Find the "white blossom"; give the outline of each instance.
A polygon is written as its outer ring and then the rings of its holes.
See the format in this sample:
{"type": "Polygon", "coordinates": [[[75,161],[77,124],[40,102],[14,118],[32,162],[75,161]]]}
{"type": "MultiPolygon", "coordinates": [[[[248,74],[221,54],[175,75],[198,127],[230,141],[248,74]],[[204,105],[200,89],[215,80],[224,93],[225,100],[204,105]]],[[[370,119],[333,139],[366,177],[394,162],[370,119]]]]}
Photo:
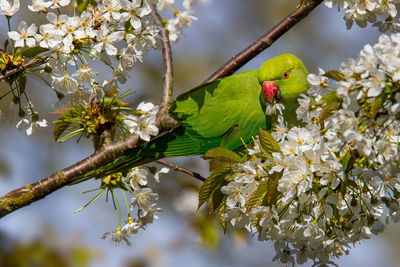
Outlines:
{"type": "Polygon", "coordinates": [[[129,234],[136,234],[140,228],[141,227],[140,223],[139,223],[136,221],[130,216],[129,215],[127,223],[122,227],[122,232],[125,232],[129,234]]]}
{"type": "Polygon", "coordinates": [[[116,244],[118,244],[122,242],[123,240],[127,245],[131,245],[131,244],[128,239],[128,232],[126,231],[122,231],[120,227],[118,227],[112,232],[108,232],[104,234],[103,233],[102,239],[107,239],[105,238],[110,237],[112,242],[116,244]]]}
{"type": "Polygon", "coordinates": [[[160,178],[164,175],[168,173],[170,170],[170,169],[166,167],[163,167],[155,173],[154,178],[156,182],[160,182],[160,178]]]}
{"type": "MultiPolygon", "coordinates": [[[[310,260],[322,265],[330,263],[332,258],[348,253],[351,245],[380,233],[386,228],[384,222],[398,222],[400,205],[396,195],[400,188],[398,178],[400,174],[400,121],[397,115],[400,111],[400,94],[397,84],[400,66],[400,33],[380,36],[378,44],[365,46],[356,59],[348,59],[335,74],[327,75],[321,68],[318,75],[310,74],[307,79],[313,87],[304,95],[299,98],[299,106],[296,112],[298,118],[304,124],[288,128],[283,116],[278,116],[278,121],[272,131],[272,135],[280,149],[264,155],[269,148],[259,149],[263,146],[256,137],[254,148],[249,147],[248,151],[249,159],[232,167],[233,174],[226,178],[226,183],[219,190],[226,195],[222,217],[232,226],[244,228],[258,236],[260,240],[273,241],[276,252],[275,259],[283,263],[302,264],[310,260]],[[329,115],[321,118],[321,113],[327,105],[336,106],[329,115]],[[320,101],[324,95],[330,101],[320,101]],[[383,212],[388,209],[388,215],[383,212]]],[[[371,1],[364,1],[365,5],[356,12],[369,12],[379,5],[371,1]]],[[[340,1],[329,1],[333,3],[344,4],[340,1]]]]}
{"type": "Polygon", "coordinates": [[[66,93],[75,93],[78,91],[79,87],[79,85],[76,79],[73,78],[66,72],[62,75],[55,74],[51,77],[53,78],[52,85],[54,87],[58,87],[61,92],[66,93]]]}
{"type": "Polygon", "coordinates": [[[94,46],[94,49],[96,53],[100,53],[104,49],[107,54],[111,56],[113,56],[117,54],[118,50],[113,44],[118,41],[122,40],[123,38],[123,32],[120,31],[111,33],[109,29],[103,24],[101,27],[101,31],[98,33],[97,38],[98,43],[94,46]]]}
{"type": "Polygon", "coordinates": [[[336,5],[343,9],[347,9],[345,12],[344,18],[346,21],[347,28],[350,29],[355,22],[361,27],[367,27],[368,22],[373,23],[378,19],[378,21],[373,25],[378,27],[383,32],[389,30],[389,28],[392,27],[390,30],[397,31],[398,23],[393,23],[393,19],[397,14],[397,10],[396,5],[399,5],[399,0],[355,0],[348,1],[342,0],[324,0],[325,5],[330,8],[334,7],[336,5]],[[387,18],[385,21],[381,21],[379,15],[383,15],[381,14],[385,14],[387,18]]]}
{"type": "Polygon", "coordinates": [[[80,82],[86,82],[90,84],[94,79],[94,76],[99,74],[87,65],[81,65],[80,69],[75,72],[70,76],[73,77],[77,77],[77,81],[80,82]]]}
{"type": "Polygon", "coordinates": [[[33,12],[47,12],[47,10],[52,4],[52,2],[44,0],[32,0],[32,5],[28,5],[28,8],[33,12]]]}
{"type": "Polygon", "coordinates": [[[16,128],[18,128],[20,130],[24,128],[26,128],[26,134],[29,135],[33,134],[37,128],[42,127],[42,128],[48,126],[47,122],[45,119],[37,120],[39,119],[34,119],[30,118],[32,119],[22,119],[17,123],[16,128]]]}
{"type": "Polygon", "coordinates": [[[149,141],[151,136],[157,136],[159,129],[154,125],[156,120],[156,114],[158,110],[158,106],[154,106],[154,104],[147,102],[149,103],[141,102],[137,108],[137,112],[139,113],[139,116],[131,115],[126,115],[125,123],[129,129],[130,133],[137,134],[141,137],[140,138],[146,141],[149,141]]]}
{"type": "Polygon", "coordinates": [[[70,4],[70,0],[53,0],[48,2],[52,3],[51,4],[50,8],[52,9],[56,9],[61,7],[68,6],[70,4]]]}
{"type": "Polygon", "coordinates": [[[27,23],[25,21],[21,21],[18,27],[18,32],[16,31],[12,31],[8,33],[8,36],[15,41],[15,46],[18,47],[24,47],[26,44],[28,47],[32,47],[35,45],[36,41],[34,37],[37,31],[37,28],[35,24],[32,24],[28,27],[27,23]]]}
{"type": "Polygon", "coordinates": [[[40,47],[47,48],[54,48],[58,46],[61,42],[62,41],[61,37],[53,33],[51,28],[49,24],[44,24],[39,27],[39,33],[35,34],[34,36],[36,40],[40,47]]]}
{"type": "Polygon", "coordinates": [[[130,183],[132,188],[134,188],[134,189],[138,187],[138,185],[143,186],[147,185],[147,176],[149,175],[148,171],[144,168],[139,167],[135,167],[131,169],[130,170],[127,175],[126,178],[130,183]]]}
{"type": "Polygon", "coordinates": [[[1,0],[0,3],[0,15],[4,15],[10,17],[12,16],[19,10],[20,4],[19,0],[13,0],[13,4],[11,5],[9,0],[1,0]]]}

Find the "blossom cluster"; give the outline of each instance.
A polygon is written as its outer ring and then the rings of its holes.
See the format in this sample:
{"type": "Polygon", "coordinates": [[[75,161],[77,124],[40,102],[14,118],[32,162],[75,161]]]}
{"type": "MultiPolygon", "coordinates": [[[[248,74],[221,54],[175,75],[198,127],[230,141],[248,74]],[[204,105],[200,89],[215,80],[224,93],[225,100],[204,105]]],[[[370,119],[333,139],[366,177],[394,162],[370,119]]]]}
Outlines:
{"type": "Polygon", "coordinates": [[[332,263],[331,259],[349,253],[350,245],[382,232],[386,223],[399,221],[400,207],[400,153],[400,34],[381,35],[377,44],[365,46],[356,59],[349,59],[341,65],[340,70],[310,74],[308,78],[313,87],[299,99],[298,118],[305,126],[288,127],[283,117],[279,115],[278,122],[275,126],[267,145],[261,141],[267,137],[260,134],[253,148],[248,149],[249,160],[235,165],[233,174],[226,178],[220,189],[225,196],[223,203],[218,209],[218,215],[221,221],[236,227],[246,228],[249,232],[258,234],[259,240],[273,241],[276,252],[275,259],[283,263],[302,264],[310,260],[322,265],[332,263]]]}
{"type": "Polygon", "coordinates": [[[154,105],[150,102],[144,103],[146,102],[141,102],[138,106],[134,114],[125,115],[124,123],[128,128],[130,133],[133,134],[139,135],[139,137],[145,141],[149,141],[152,136],[156,136],[160,130],[155,126],[156,119],[156,115],[158,111],[159,107],[154,105]]]}
{"type": "Polygon", "coordinates": [[[353,26],[354,22],[361,27],[366,27],[368,23],[374,23],[374,26],[379,27],[379,30],[383,32],[396,32],[400,31],[400,23],[393,21],[397,14],[397,7],[400,1],[396,0],[354,0],[350,1],[344,0],[324,0],[325,5],[330,8],[336,5],[340,8],[346,9],[344,17],[346,24],[347,28],[349,29],[353,26]],[[384,21],[379,17],[383,15],[387,16],[384,21]]]}
{"type": "MultiPolygon", "coordinates": [[[[128,217],[125,224],[121,229],[120,225],[112,232],[108,232],[103,235],[103,239],[110,237],[114,243],[119,243],[123,241],[130,245],[129,238],[130,235],[135,234],[141,229],[145,229],[146,226],[158,218],[155,214],[163,210],[157,206],[158,194],[153,192],[152,188],[148,186],[148,179],[152,174],[145,167],[141,166],[139,167],[135,167],[129,170],[128,174],[123,179],[123,181],[132,195],[128,209],[128,217]],[[134,219],[131,215],[131,212],[136,210],[137,215],[134,219]]],[[[169,168],[163,167],[161,169],[156,171],[153,177],[156,182],[159,182],[161,176],[169,172],[169,168]]]]}
{"type": "MultiPolygon", "coordinates": [[[[132,195],[129,206],[128,218],[125,225],[121,228],[119,225],[114,232],[109,232],[104,234],[103,239],[110,235],[113,242],[117,243],[124,241],[129,244],[128,235],[135,234],[141,229],[145,229],[146,225],[153,222],[153,220],[159,218],[154,214],[163,211],[157,206],[158,194],[153,192],[152,188],[148,186],[148,181],[150,176],[153,176],[156,183],[160,182],[160,177],[169,172],[169,168],[163,167],[160,170],[154,171],[154,175],[145,166],[140,166],[130,169],[126,176],[122,178],[122,180],[126,186],[125,186],[132,195]],[[129,214],[136,209],[137,218],[134,218],[129,214]]],[[[149,141],[151,137],[158,134],[158,128],[154,125],[159,107],[149,102],[141,102],[136,109],[134,114],[125,115],[124,123],[131,133],[137,135],[145,141],[149,141]]]]}
{"type": "MultiPolygon", "coordinates": [[[[158,195],[154,193],[150,185],[149,179],[152,177],[156,183],[160,182],[161,176],[169,172],[169,169],[165,167],[159,169],[154,166],[136,166],[130,169],[122,169],[112,173],[106,171],[108,164],[104,169],[100,168],[92,172],[77,178],[76,182],[81,182],[86,180],[90,177],[95,177],[100,180],[101,184],[98,188],[87,192],[100,191],[92,200],[77,211],[81,211],[85,207],[96,200],[105,192],[110,193],[114,204],[114,208],[118,208],[119,220],[118,226],[115,231],[106,233],[103,237],[106,238],[110,236],[112,240],[116,243],[123,241],[129,244],[128,235],[136,233],[157,218],[156,213],[162,211],[157,206],[158,195]],[[125,226],[121,227],[121,218],[122,214],[121,210],[120,203],[125,203],[128,210],[128,215],[125,226]],[[119,188],[125,201],[119,201],[117,192],[119,188]],[[134,210],[137,216],[131,216],[134,210]],[[128,197],[130,197],[130,205],[128,202],[128,197]]],[[[121,99],[130,92],[126,91],[120,95],[114,95],[111,97],[107,97],[104,101],[92,103],[85,103],[85,105],[70,105],[60,118],[55,123],[55,139],[61,143],[71,137],[81,133],[84,128],[90,134],[86,137],[95,139],[98,136],[102,136],[105,129],[107,129],[111,139],[114,139],[117,128],[125,135],[133,134],[138,136],[145,141],[149,141],[151,137],[158,134],[158,129],[154,124],[159,107],[147,102],[141,102],[135,110],[127,114],[122,111],[126,105],[121,99]]],[[[100,148],[103,144],[95,140],[94,142],[100,148]]],[[[26,130],[32,132],[33,124],[26,130]]],[[[37,121],[36,124],[42,124],[42,121],[37,121]]]]}
{"type": "MultiPolygon", "coordinates": [[[[163,12],[164,26],[168,29],[171,41],[177,41],[184,27],[190,26],[192,21],[197,20],[193,15],[192,5],[196,0],[182,0],[182,7],[178,8],[174,0],[102,0],[88,1],[50,0],[32,1],[28,7],[30,11],[43,16],[47,22],[37,26],[21,19],[16,30],[12,28],[11,20],[20,7],[20,0],[0,0],[0,14],[5,15],[9,23],[9,36],[14,51],[30,49],[30,56],[45,55],[47,60],[36,73],[57,93],[62,102],[57,103],[63,105],[80,102],[91,97],[102,97],[105,90],[119,89],[120,84],[125,83],[135,63],[143,61],[144,57],[151,48],[158,48],[161,39],[159,35],[160,27],[153,18],[151,6],[154,4],[159,11],[163,12]],[[111,69],[112,77],[98,76],[98,72],[93,69],[93,60],[98,60],[111,69]],[[168,17],[168,9],[172,10],[172,16],[168,17]]],[[[38,125],[31,119],[25,119],[29,124],[42,127],[46,124],[38,125]]],[[[18,105],[22,110],[25,105],[18,97],[18,105]]],[[[18,81],[14,84],[10,87],[19,87],[18,81]]],[[[36,112],[29,110],[32,115],[36,112]]]]}

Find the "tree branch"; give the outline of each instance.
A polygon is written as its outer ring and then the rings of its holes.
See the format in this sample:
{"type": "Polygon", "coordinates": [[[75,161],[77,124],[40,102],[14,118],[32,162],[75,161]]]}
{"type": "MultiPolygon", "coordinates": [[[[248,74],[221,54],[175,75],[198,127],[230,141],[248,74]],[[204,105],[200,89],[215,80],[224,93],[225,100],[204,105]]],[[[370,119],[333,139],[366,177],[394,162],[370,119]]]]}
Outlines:
{"type": "MultiPolygon", "coordinates": [[[[132,135],[120,141],[104,146],[90,156],[71,166],[57,172],[37,182],[17,189],[0,198],[0,218],[15,210],[28,205],[43,198],[56,190],[74,182],[75,178],[109,163],[122,155],[125,150],[135,147],[141,143],[138,135],[132,135]]],[[[160,130],[160,134],[165,131],[175,127],[178,123],[167,115],[169,106],[174,102],[172,97],[173,89],[172,83],[173,79],[172,56],[168,32],[162,24],[162,20],[157,12],[155,3],[152,6],[152,14],[155,20],[160,27],[160,34],[162,38],[162,53],[164,69],[162,88],[162,97],[159,110],[157,117],[156,125],[160,130]]],[[[32,61],[20,67],[5,74],[5,78],[10,76],[37,63],[46,61],[46,56],[32,61]]]]}
{"type": "Polygon", "coordinates": [[[0,81],[11,76],[15,74],[31,67],[37,64],[40,64],[46,61],[47,59],[46,55],[32,60],[31,61],[16,68],[8,71],[3,75],[0,75],[0,81]]]}
{"type": "Polygon", "coordinates": [[[203,182],[207,179],[205,178],[198,173],[185,168],[181,167],[177,165],[166,161],[161,159],[155,161],[158,163],[174,169],[175,170],[185,173],[198,179],[203,182]]]}
{"type": "Polygon", "coordinates": [[[133,135],[102,148],[88,157],[82,160],[39,181],[35,183],[27,185],[10,192],[4,196],[0,198],[0,218],[20,208],[28,205],[36,201],[41,199],[60,188],[61,188],[75,181],[75,178],[80,176],[92,170],[94,170],[106,164],[111,162],[118,157],[122,155],[125,150],[132,148],[140,144],[138,135],[133,135]]]}
{"type": "MultiPolygon", "coordinates": [[[[111,162],[123,154],[125,150],[138,146],[141,143],[138,136],[129,136],[122,140],[109,145],[103,148],[77,163],[45,178],[38,182],[22,187],[11,192],[0,198],[0,218],[20,208],[28,205],[43,198],[58,189],[75,181],[77,177],[111,162]]],[[[254,43],[235,56],[221,67],[204,82],[210,82],[231,74],[264,50],[268,47],[283,34],[305,17],[318,5],[324,0],[311,0],[302,7],[294,11],[254,43]]],[[[168,36],[168,31],[162,26],[161,31],[163,46],[163,60],[164,64],[163,89],[162,100],[160,106],[160,114],[164,114],[166,119],[168,108],[172,102],[172,62],[171,51],[168,36]]],[[[176,122],[169,124],[159,119],[160,134],[169,128],[173,128],[176,122]]],[[[161,19],[155,11],[153,6],[153,14],[160,25],[162,25],[161,19]]],[[[7,73],[6,75],[13,75],[22,69],[15,69],[11,74],[7,73]]],[[[187,173],[184,169],[178,166],[172,166],[175,168],[187,173]]],[[[205,179],[201,176],[196,178],[201,179],[205,179]]],[[[189,174],[194,176],[195,174],[189,174]]]]}
{"type": "Polygon", "coordinates": [[[276,40],[309,14],[312,10],[320,4],[324,0],[311,0],[306,3],[302,6],[291,13],[262,36],[256,41],[243,50],[233,57],[203,82],[206,83],[214,81],[223,77],[228,76],[232,74],[248,62],[267,48],[271,46],[276,40]]]}
{"type": "Polygon", "coordinates": [[[169,37],[169,33],[162,23],[162,19],[158,13],[156,8],[156,4],[152,4],[151,6],[153,18],[160,27],[160,33],[162,44],[162,51],[163,65],[164,71],[162,81],[162,97],[157,117],[156,123],[159,129],[168,129],[175,128],[178,124],[175,120],[168,115],[168,110],[173,102],[173,72],[172,55],[170,42],[169,37]]]}

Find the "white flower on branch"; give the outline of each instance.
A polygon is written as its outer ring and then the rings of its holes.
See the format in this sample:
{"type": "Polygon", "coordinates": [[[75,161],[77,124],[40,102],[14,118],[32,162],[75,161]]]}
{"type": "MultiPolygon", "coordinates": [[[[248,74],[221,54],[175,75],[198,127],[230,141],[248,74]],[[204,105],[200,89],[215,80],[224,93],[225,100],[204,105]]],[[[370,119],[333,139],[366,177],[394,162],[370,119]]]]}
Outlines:
{"type": "Polygon", "coordinates": [[[97,36],[97,39],[98,43],[92,48],[94,48],[94,52],[97,54],[103,51],[103,48],[109,56],[115,56],[118,52],[118,50],[113,44],[123,39],[124,35],[123,31],[111,32],[109,28],[103,24],[97,36]]]}
{"type": "Polygon", "coordinates": [[[134,189],[138,188],[138,185],[142,186],[146,186],[147,184],[147,177],[149,174],[149,173],[145,168],[141,167],[135,167],[131,169],[130,170],[127,175],[126,178],[130,183],[131,187],[134,189]]]}
{"type": "Polygon", "coordinates": [[[129,215],[127,223],[123,226],[122,231],[123,232],[125,232],[129,234],[133,234],[137,233],[141,226],[140,223],[137,222],[130,216],[129,215]]]}
{"type": "Polygon", "coordinates": [[[104,0],[100,2],[102,3],[98,6],[99,11],[104,15],[102,17],[108,22],[112,22],[116,21],[116,22],[120,21],[122,16],[120,11],[122,8],[120,1],[121,0],[104,0]]]}
{"type": "Polygon", "coordinates": [[[48,125],[46,120],[45,119],[33,121],[32,119],[28,120],[29,119],[22,119],[17,123],[16,127],[20,130],[24,128],[26,128],[26,134],[29,135],[33,134],[37,128],[42,127],[47,127],[48,125]]]}
{"type": "Polygon", "coordinates": [[[398,23],[393,23],[393,19],[397,14],[397,7],[400,1],[398,0],[362,0],[364,1],[356,0],[349,1],[341,0],[325,0],[325,5],[330,8],[336,5],[343,9],[347,9],[344,18],[346,21],[347,28],[350,29],[355,22],[361,27],[367,27],[368,22],[373,23],[378,19],[379,21],[374,24],[374,26],[378,26],[381,31],[387,31],[391,26],[391,30],[396,30],[398,23]],[[387,15],[387,19],[384,21],[380,21],[381,17],[379,15],[383,14],[387,15]]]}
{"type": "Polygon", "coordinates": [[[146,117],[142,116],[137,119],[137,120],[132,129],[131,132],[139,134],[140,138],[146,141],[149,141],[151,136],[156,136],[159,132],[158,128],[154,125],[155,121],[155,117],[146,117]]]}
{"type": "Polygon", "coordinates": [[[40,47],[53,49],[54,48],[58,46],[61,42],[62,41],[61,37],[53,33],[52,32],[51,26],[48,24],[44,24],[39,27],[39,33],[35,34],[34,36],[36,40],[40,47]]]}
{"type": "Polygon", "coordinates": [[[118,244],[120,244],[123,240],[126,244],[127,245],[131,245],[130,241],[128,239],[128,231],[122,231],[120,227],[118,227],[112,232],[108,232],[104,234],[103,233],[102,239],[106,239],[106,238],[110,237],[112,242],[117,245],[118,244]]]}
{"type": "Polygon", "coordinates": [[[348,7],[348,2],[345,0],[325,0],[324,2],[327,7],[331,8],[335,5],[337,5],[341,8],[343,9],[348,7]]]}
{"type": "Polygon", "coordinates": [[[142,19],[147,17],[151,13],[151,9],[150,6],[147,1],[136,0],[132,1],[126,0],[122,0],[121,2],[122,8],[127,11],[122,13],[122,16],[125,21],[129,21],[134,30],[135,33],[140,33],[142,30],[142,19]]]}
{"type": "Polygon", "coordinates": [[[24,47],[26,43],[27,47],[32,47],[35,45],[36,41],[34,37],[37,31],[37,28],[35,24],[31,24],[28,28],[26,21],[21,21],[18,27],[18,32],[16,31],[12,31],[8,33],[8,35],[11,39],[15,41],[15,47],[24,47]]]}
{"type": "Polygon", "coordinates": [[[227,199],[226,203],[229,208],[233,208],[239,205],[239,207],[243,207],[245,203],[245,195],[247,190],[246,189],[241,183],[236,182],[232,182],[228,184],[230,185],[224,186],[220,189],[222,193],[229,195],[227,199]]]}
{"type": "Polygon", "coordinates": [[[19,0],[15,0],[13,1],[13,5],[10,4],[9,0],[1,0],[0,5],[0,15],[4,15],[10,17],[14,15],[19,9],[20,8],[20,4],[19,0]]]}
{"type": "Polygon", "coordinates": [[[57,8],[68,6],[70,4],[70,0],[51,0],[53,1],[48,1],[51,3],[50,8],[53,9],[59,9],[57,8]]]}
{"type": "Polygon", "coordinates": [[[169,173],[170,169],[167,167],[162,167],[161,169],[156,172],[154,176],[154,180],[157,182],[160,182],[160,178],[166,174],[169,173]]]}
{"type": "Polygon", "coordinates": [[[48,24],[49,30],[52,34],[57,35],[61,37],[65,35],[66,33],[65,28],[64,26],[68,19],[68,16],[64,14],[62,14],[58,16],[55,13],[49,12],[46,17],[47,19],[50,23],[48,24]]]}
{"type": "Polygon", "coordinates": [[[75,93],[78,91],[79,87],[79,85],[76,79],[72,78],[66,71],[63,75],[60,75],[56,74],[52,75],[53,80],[52,82],[52,86],[54,87],[58,87],[61,92],[64,93],[68,94],[71,93],[75,93]]]}
{"type": "Polygon", "coordinates": [[[161,11],[165,11],[165,10],[168,5],[172,5],[174,4],[174,0],[161,0],[157,1],[157,8],[161,11]]]}
{"type": "Polygon", "coordinates": [[[136,134],[140,136],[140,138],[146,141],[150,140],[151,136],[156,136],[160,130],[155,126],[156,118],[156,114],[158,110],[158,106],[155,106],[151,103],[147,102],[149,103],[141,102],[137,108],[138,116],[132,115],[126,115],[126,120],[124,121],[129,130],[132,134],[136,134]]]}
{"type": "Polygon", "coordinates": [[[32,0],[32,5],[28,5],[28,8],[33,12],[43,12],[43,13],[47,12],[47,10],[52,4],[53,3],[43,0],[32,0]]]}
{"type": "Polygon", "coordinates": [[[33,134],[39,127],[43,128],[48,126],[47,121],[44,119],[39,120],[39,117],[37,113],[31,111],[33,107],[31,103],[30,103],[25,107],[28,111],[29,115],[29,119],[22,119],[17,123],[16,127],[20,130],[24,129],[26,130],[26,134],[29,135],[33,134]]]}
{"type": "Polygon", "coordinates": [[[91,68],[86,65],[81,65],[79,70],[75,71],[71,76],[72,77],[77,77],[77,81],[82,83],[83,82],[87,82],[85,83],[91,84],[94,79],[94,75],[95,77],[98,73],[91,68]]]}

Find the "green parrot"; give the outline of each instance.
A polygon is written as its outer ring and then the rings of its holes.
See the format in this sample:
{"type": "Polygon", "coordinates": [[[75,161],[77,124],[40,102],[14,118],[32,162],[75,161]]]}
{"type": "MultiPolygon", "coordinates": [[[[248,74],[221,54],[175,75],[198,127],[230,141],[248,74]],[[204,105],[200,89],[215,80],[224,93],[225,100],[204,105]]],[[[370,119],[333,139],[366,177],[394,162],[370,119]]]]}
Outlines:
{"type": "Polygon", "coordinates": [[[127,150],[123,155],[111,163],[87,174],[84,178],[105,176],[116,172],[137,166],[162,158],[183,156],[200,155],[215,147],[222,147],[232,150],[236,149],[251,141],[253,137],[257,135],[260,126],[265,130],[271,129],[274,121],[274,116],[270,116],[265,113],[267,105],[273,105],[278,102],[285,106],[284,115],[288,123],[297,124],[295,110],[298,105],[297,99],[300,94],[306,92],[309,87],[307,80],[308,71],[303,64],[296,56],[289,54],[283,54],[265,62],[259,69],[249,70],[202,85],[178,96],[169,109],[169,115],[180,123],[179,127],[165,133],[138,147],[127,150]]]}

